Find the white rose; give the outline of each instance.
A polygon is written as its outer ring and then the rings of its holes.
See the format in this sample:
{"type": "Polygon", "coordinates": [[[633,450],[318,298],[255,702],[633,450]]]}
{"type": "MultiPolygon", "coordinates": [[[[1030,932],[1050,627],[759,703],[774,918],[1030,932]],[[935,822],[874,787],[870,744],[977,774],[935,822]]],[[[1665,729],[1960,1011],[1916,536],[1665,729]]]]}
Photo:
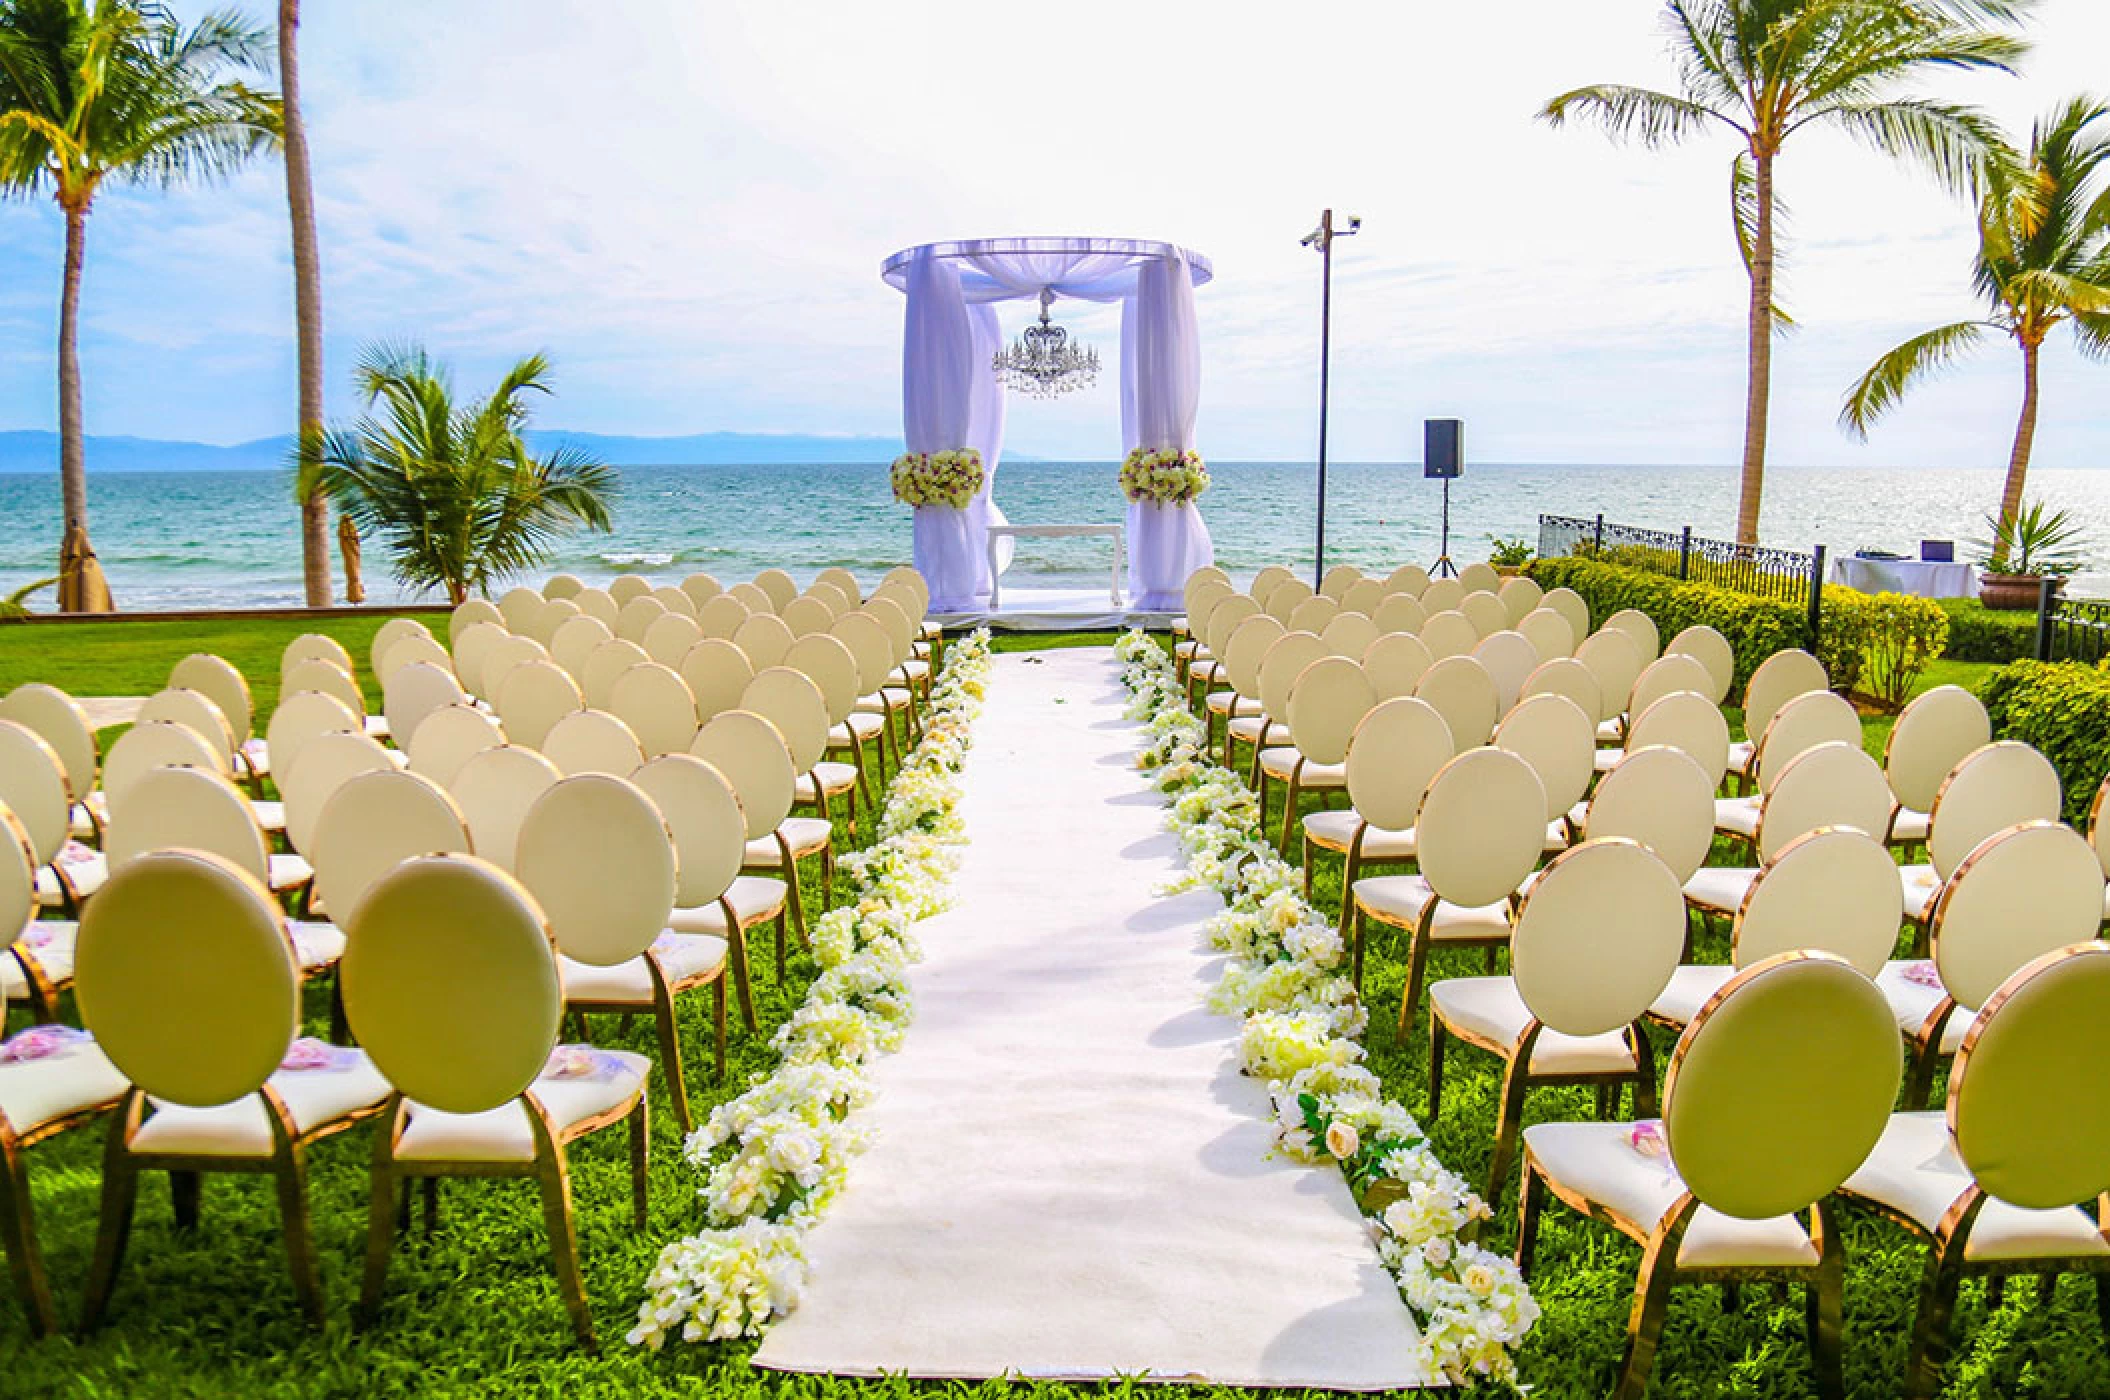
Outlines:
{"type": "Polygon", "coordinates": [[[1441,1268],[1448,1264],[1452,1251],[1451,1243],[1447,1238],[1439,1236],[1429,1240],[1423,1247],[1423,1256],[1432,1267],[1441,1268]]]}
{"type": "Polygon", "coordinates": [[[1358,1132],[1351,1123],[1337,1120],[1330,1124],[1324,1137],[1328,1151],[1337,1159],[1346,1160],[1353,1158],[1359,1150],[1360,1142],[1358,1132]]]}

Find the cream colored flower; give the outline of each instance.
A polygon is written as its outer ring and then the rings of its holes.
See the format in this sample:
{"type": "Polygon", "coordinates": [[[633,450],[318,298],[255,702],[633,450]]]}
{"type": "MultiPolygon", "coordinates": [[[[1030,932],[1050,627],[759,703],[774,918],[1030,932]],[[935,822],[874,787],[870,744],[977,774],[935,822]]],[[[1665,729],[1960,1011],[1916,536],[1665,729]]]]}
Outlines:
{"type": "Polygon", "coordinates": [[[1335,1158],[1345,1161],[1355,1157],[1360,1147],[1360,1140],[1356,1129],[1351,1123],[1337,1120],[1330,1124],[1325,1135],[1326,1148],[1335,1158]]]}

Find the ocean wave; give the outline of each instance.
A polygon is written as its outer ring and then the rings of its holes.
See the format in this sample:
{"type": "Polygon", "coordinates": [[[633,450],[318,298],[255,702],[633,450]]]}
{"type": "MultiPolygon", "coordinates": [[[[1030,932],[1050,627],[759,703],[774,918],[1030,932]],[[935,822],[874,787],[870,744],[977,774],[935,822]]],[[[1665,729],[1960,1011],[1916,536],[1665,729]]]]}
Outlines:
{"type": "Polygon", "coordinates": [[[605,552],[596,556],[600,562],[613,567],[663,567],[673,563],[675,556],[673,552],[634,551],[630,552],[605,552]]]}

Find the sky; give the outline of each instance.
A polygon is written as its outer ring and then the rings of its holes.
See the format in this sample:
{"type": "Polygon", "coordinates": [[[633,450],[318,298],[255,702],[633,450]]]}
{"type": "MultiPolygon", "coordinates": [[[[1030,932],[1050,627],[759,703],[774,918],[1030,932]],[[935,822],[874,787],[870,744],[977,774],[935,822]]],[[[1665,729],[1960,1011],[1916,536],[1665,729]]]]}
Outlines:
{"type": "MultiPolygon", "coordinates": [[[[901,298],[877,276],[886,254],[928,240],[1029,234],[1093,234],[1171,240],[1210,256],[1217,278],[1197,294],[1204,360],[1199,448],[1216,459],[1310,459],[1316,444],[1319,262],[1299,241],[1327,205],[1365,223],[1335,247],[1332,454],[1345,459],[1415,460],[1424,417],[1465,417],[1470,455],[1484,462],[1731,463],[1741,456],[1746,287],[1726,214],[1730,132],[1668,152],[1618,146],[1587,126],[1552,130],[1533,116],[1551,94],[1598,80],[1671,87],[1657,0],[1530,0],[1460,5],[1069,0],[1061,7],[831,0],[361,0],[309,5],[301,58],[319,197],[332,416],[356,413],[349,368],[370,342],[422,341],[474,388],[530,350],[552,355],[558,392],[540,421],[572,430],[647,435],[726,431],[899,435],[901,298]]],[[[2019,352],[2004,340],[1910,400],[1863,445],[1835,425],[1841,394],[1880,352],[1920,329],[1973,315],[1969,210],[1930,181],[1830,132],[1797,135],[1779,165],[1790,221],[1781,297],[1801,327],[1776,348],[1772,460],[1785,465],[2002,465],[2021,391],[2019,352]]],[[[291,275],[281,167],[274,158],[212,190],[110,190],[90,218],[82,351],[90,432],[232,443],[288,430],[295,406],[291,275]]],[[[47,202],[0,204],[0,429],[55,426],[53,352],[62,230],[47,202]]],[[[1925,90],[1983,106],[2019,135],[2040,111],[2105,79],[2110,3],[2042,0],[2024,76],[1940,75],[1925,90]]],[[[2063,336],[2047,353],[2038,464],[2110,466],[2110,367],[2083,361],[2063,336]]],[[[1118,457],[1116,375],[1092,391],[1010,409],[1008,447],[1045,457],[1118,457]]],[[[1058,304],[1058,320],[1115,359],[1118,309],[1058,304]]],[[[1003,308],[1013,334],[1034,308],[1003,308]]]]}

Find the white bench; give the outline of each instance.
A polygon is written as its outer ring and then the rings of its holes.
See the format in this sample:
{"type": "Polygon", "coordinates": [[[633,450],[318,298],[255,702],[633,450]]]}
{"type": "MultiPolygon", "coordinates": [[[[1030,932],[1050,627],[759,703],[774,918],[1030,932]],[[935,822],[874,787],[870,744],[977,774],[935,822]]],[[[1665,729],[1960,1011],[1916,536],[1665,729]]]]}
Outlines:
{"type": "Polygon", "coordinates": [[[1117,608],[1124,605],[1121,583],[1125,565],[1125,527],[1120,524],[1092,525],[1006,525],[988,527],[987,546],[991,583],[989,608],[993,612],[1000,607],[999,539],[1006,537],[1074,538],[1079,537],[1098,537],[1111,539],[1115,548],[1110,576],[1110,604],[1117,608]]]}

